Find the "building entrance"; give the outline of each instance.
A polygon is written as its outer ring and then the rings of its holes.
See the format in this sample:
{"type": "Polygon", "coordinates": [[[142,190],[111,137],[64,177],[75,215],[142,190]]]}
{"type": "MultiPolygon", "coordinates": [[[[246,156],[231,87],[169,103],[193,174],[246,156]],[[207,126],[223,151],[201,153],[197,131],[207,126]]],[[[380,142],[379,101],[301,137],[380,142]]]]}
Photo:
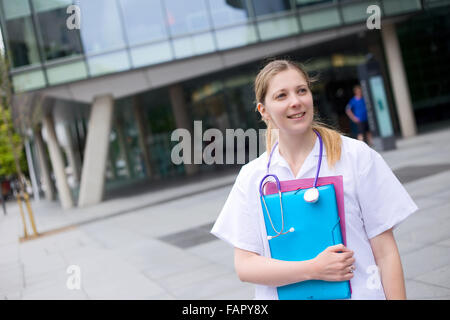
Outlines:
{"type": "Polygon", "coordinates": [[[353,96],[353,86],[358,84],[358,79],[353,77],[343,80],[331,80],[326,83],[324,93],[331,106],[331,110],[335,119],[334,125],[338,129],[344,133],[348,134],[353,137],[356,137],[356,125],[350,120],[345,111],[345,109],[349,101],[353,96]]]}

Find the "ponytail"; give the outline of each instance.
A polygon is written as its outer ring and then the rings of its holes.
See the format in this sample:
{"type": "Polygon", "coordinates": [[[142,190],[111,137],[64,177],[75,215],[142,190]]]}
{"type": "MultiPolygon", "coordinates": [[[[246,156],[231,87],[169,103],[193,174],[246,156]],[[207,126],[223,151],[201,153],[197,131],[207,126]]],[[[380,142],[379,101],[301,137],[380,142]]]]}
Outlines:
{"type": "MultiPolygon", "coordinates": [[[[341,147],[342,141],[340,132],[319,121],[314,120],[312,124],[312,129],[317,130],[322,138],[325,148],[327,156],[327,163],[330,168],[334,168],[336,162],[340,160],[341,156],[341,147]]],[[[267,155],[269,158],[273,146],[278,139],[277,130],[273,128],[271,122],[267,120],[266,125],[267,125],[266,136],[266,149],[267,155]]]]}

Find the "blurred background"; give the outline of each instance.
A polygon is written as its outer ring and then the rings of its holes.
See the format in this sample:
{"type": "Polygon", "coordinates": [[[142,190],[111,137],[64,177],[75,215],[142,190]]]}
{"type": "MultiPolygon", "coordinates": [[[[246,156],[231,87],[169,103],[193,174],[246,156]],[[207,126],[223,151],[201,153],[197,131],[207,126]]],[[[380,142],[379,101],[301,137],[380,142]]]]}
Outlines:
{"type": "Polygon", "coordinates": [[[69,191],[74,205],[99,203],[103,197],[78,201],[80,186],[88,192],[103,187],[101,183],[94,186],[82,183],[82,170],[87,161],[102,161],[98,168],[104,173],[104,196],[114,195],[115,190],[149,181],[173,178],[179,179],[207,171],[224,170],[230,166],[218,165],[176,166],[170,160],[170,152],[175,142],[170,142],[170,134],[176,127],[192,130],[193,120],[203,120],[203,129],[218,128],[224,132],[225,128],[264,128],[255,109],[252,84],[255,76],[268,57],[288,58],[304,63],[311,74],[320,77],[313,90],[316,105],[323,120],[352,136],[351,122],[345,113],[345,106],[353,95],[352,86],[359,82],[357,66],[365,62],[369,54],[376,58],[385,84],[391,124],[395,136],[412,136],[432,126],[448,125],[450,96],[449,79],[449,1],[389,0],[380,1],[242,0],[148,0],[107,0],[85,1],[55,0],[2,0],[0,16],[5,52],[11,63],[10,74],[14,91],[18,97],[12,106],[16,125],[24,134],[32,168],[33,191],[52,200],[61,192],[69,191]],[[43,131],[45,117],[50,117],[64,164],[64,172],[52,172],[46,144],[55,137],[43,131]],[[97,105],[107,103],[96,119],[110,128],[110,132],[99,130],[95,147],[86,149],[90,126],[97,127],[89,117],[97,105]],[[403,67],[406,77],[402,79],[410,94],[409,100],[398,93],[401,106],[397,106],[391,71],[398,72],[403,67]],[[374,4],[379,5],[383,28],[371,30],[367,28],[367,7],[374,4]],[[107,156],[89,157],[86,152],[107,149],[107,156]],[[67,181],[68,187],[61,191],[55,188],[56,180],[67,181]],[[385,49],[390,46],[399,51],[388,55],[385,49]],[[79,12],[66,10],[73,4],[79,7],[79,12]],[[399,120],[402,116],[408,118],[407,123],[402,127],[399,120]],[[68,29],[69,22],[80,24],[78,28],[68,29]],[[102,96],[109,97],[103,102],[94,99],[102,96]]]}
{"type": "MultiPolygon", "coordinates": [[[[148,204],[145,200],[162,189],[197,181],[208,181],[211,176],[221,186],[231,184],[240,165],[175,165],[170,158],[172,147],[179,142],[169,139],[174,129],[183,128],[193,131],[193,121],[202,120],[203,129],[216,128],[225,133],[226,128],[263,129],[264,125],[255,109],[253,80],[268,59],[285,58],[301,62],[312,75],[318,78],[312,89],[316,107],[322,120],[354,138],[355,130],[344,110],[353,95],[352,87],[374,75],[381,79],[382,97],[378,111],[373,111],[371,128],[380,139],[398,140],[419,137],[435,130],[448,128],[450,121],[450,14],[450,1],[440,0],[72,0],[0,0],[0,18],[3,52],[9,63],[8,75],[13,94],[9,108],[11,121],[24,146],[21,155],[23,169],[27,177],[27,188],[33,199],[40,230],[50,230],[76,223],[60,220],[63,212],[75,212],[86,220],[98,219],[97,212],[131,212],[148,204]],[[381,19],[381,29],[369,29],[367,7],[377,5],[381,19]],[[48,212],[56,213],[58,217],[44,220],[48,212]],[[143,193],[142,199],[130,198],[143,193]]],[[[10,181],[14,179],[13,171],[0,171],[3,197],[13,199],[10,181]]],[[[211,222],[218,213],[224,198],[210,207],[214,215],[198,220],[198,224],[211,222]]],[[[376,96],[375,87],[367,92],[366,101],[376,96]]],[[[388,145],[380,143],[380,152],[388,145]]]]}

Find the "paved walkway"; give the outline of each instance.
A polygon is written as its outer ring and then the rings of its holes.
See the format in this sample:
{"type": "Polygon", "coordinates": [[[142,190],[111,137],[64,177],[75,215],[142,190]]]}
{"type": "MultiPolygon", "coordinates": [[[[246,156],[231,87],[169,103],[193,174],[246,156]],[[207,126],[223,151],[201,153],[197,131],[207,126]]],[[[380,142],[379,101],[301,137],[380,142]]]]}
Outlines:
{"type": "MultiPolygon", "coordinates": [[[[33,204],[38,230],[46,235],[34,240],[19,242],[18,238],[23,235],[23,227],[20,222],[17,205],[12,202],[8,203],[8,216],[0,215],[0,298],[7,299],[252,299],[254,286],[239,282],[234,272],[232,248],[211,236],[209,230],[224,202],[236,175],[230,174],[188,185],[117,199],[108,200],[99,205],[87,208],[62,211],[57,204],[43,201],[33,204]],[[80,290],[75,288],[80,278],[80,290]]],[[[381,153],[421,209],[401,224],[395,232],[405,273],[408,299],[450,299],[450,143],[450,128],[398,141],[398,150],[381,153]]]]}

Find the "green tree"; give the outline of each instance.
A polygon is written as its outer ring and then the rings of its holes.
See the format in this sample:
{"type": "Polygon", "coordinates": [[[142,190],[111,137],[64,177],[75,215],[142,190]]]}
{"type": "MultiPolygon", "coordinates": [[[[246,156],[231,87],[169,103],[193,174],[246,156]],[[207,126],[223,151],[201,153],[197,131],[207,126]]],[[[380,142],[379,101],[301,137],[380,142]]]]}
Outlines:
{"type": "Polygon", "coordinates": [[[19,158],[20,166],[22,171],[26,171],[27,167],[26,161],[23,148],[22,140],[19,134],[15,133],[12,122],[10,110],[6,108],[2,105],[0,105],[0,177],[6,177],[11,176],[17,174],[16,169],[14,156],[12,148],[13,146],[15,149],[15,151],[19,158]],[[9,134],[8,130],[11,130],[12,134],[12,143],[11,143],[9,134]],[[8,121],[5,123],[4,118],[8,121]]]}
{"type": "Polygon", "coordinates": [[[18,174],[14,152],[16,155],[22,172],[27,171],[27,164],[23,148],[23,142],[21,137],[15,129],[13,125],[11,114],[11,108],[10,103],[12,94],[11,89],[8,71],[8,63],[2,54],[0,54],[0,177],[18,176],[18,174]]]}

